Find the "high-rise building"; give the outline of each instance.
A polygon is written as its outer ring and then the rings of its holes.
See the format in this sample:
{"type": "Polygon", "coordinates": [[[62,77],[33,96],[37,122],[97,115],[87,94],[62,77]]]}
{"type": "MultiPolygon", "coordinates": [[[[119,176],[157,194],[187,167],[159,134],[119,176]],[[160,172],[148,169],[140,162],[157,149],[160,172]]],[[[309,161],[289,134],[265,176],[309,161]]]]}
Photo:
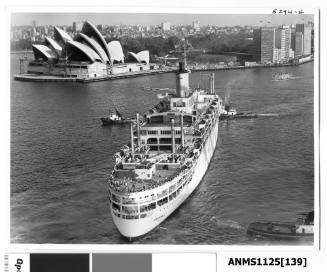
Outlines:
{"type": "Polygon", "coordinates": [[[170,25],[171,27],[170,22],[163,22],[162,25],[162,30],[165,31],[169,31],[170,29],[170,25]]]}
{"type": "Polygon", "coordinates": [[[274,48],[273,51],[274,52],[273,55],[273,63],[280,63],[282,60],[282,50],[278,48],[274,48]]]}
{"type": "Polygon", "coordinates": [[[73,22],[72,27],[72,31],[75,32],[76,32],[76,22],[73,22]]]}
{"type": "Polygon", "coordinates": [[[304,46],[303,42],[304,38],[303,40],[303,33],[301,32],[296,32],[295,35],[295,48],[294,57],[299,57],[303,55],[303,44],[304,46]]]}
{"type": "Polygon", "coordinates": [[[261,28],[257,29],[254,29],[253,32],[253,53],[252,51],[253,56],[253,60],[257,62],[261,62],[261,28]]]}
{"type": "Polygon", "coordinates": [[[261,29],[261,63],[273,63],[275,59],[274,55],[275,51],[275,28],[271,27],[264,27],[262,28],[261,29]]]}
{"type": "MultiPolygon", "coordinates": [[[[311,34],[312,26],[309,24],[296,24],[296,32],[298,32],[302,33],[303,38],[302,51],[302,55],[307,55],[311,54],[311,34]]],[[[295,51],[297,52],[301,51],[298,49],[298,51],[295,47],[295,51]]],[[[295,54],[296,56],[296,53],[295,54]]]]}
{"type": "Polygon", "coordinates": [[[310,55],[311,53],[311,34],[312,30],[311,25],[305,25],[304,29],[303,44],[303,54],[306,55],[310,55]]]}
{"type": "Polygon", "coordinates": [[[277,57],[274,59],[278,62],[282,62],[289,61],[289,54],[291,46],[291,29],[287,26],[283,26],[275,30],[275,49],[278,49],[278,57],[277,57]]]}
{"type": "Polygon", "coordinates": [[[196,20],[192,22],[192,26],[195,31],[200,31],[200,21],[196,20]]]}
{"type": "Polygon", "coordinates": [[[295,50],[295,36],[296,32],[295,28],[291,28],[291,48],[294,52],[295,50]]]}

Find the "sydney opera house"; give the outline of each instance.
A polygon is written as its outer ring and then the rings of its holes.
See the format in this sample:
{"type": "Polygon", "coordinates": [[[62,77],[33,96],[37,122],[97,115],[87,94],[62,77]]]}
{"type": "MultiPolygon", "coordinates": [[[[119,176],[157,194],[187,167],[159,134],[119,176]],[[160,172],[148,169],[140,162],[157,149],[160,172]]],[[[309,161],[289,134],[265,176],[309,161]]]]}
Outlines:
{"type": "Polygon", "coordinates": [[[73,38],[63,30],[58,27],[54,27],[54,38],[46,37],[43,44],[33,44],[34,60],[28,63],[28,73],[50,75],[64,77],[89,78],[104,77],[112,74],[116,74],[140,71],[150,69],[149,62],[149,51],[145,50],[138,53],[128,52],[128,58],[130,61],[126,63],[122,47],[119,41],[112,41],[107,44],[104,38],[96,27],[91,23],[86,21],[83,26],[81,31],[73,38]]]}

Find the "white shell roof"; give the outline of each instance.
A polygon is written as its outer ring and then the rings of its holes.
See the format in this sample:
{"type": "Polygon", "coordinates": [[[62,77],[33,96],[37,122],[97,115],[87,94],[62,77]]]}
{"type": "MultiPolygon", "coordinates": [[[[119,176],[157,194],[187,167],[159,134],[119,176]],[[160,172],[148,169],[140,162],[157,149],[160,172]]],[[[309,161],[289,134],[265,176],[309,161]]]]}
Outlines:
{"type": "Polygon", "coordinates": [[[124,63],[124,56],[123,51],[121,45],[119,41],[112,41],[108,43],[108,46],[110,58],[111,63],[113,64],[114,60],[115,61],[119,62],[124,63]]]}
{"type": "Polygon", "coordinates": [[[84,41],[89,46],[100,56],[103,61],[104,62],[108,62],[109,60],[104,50],[103,49],[95,39],[91,38],[86,35],[82,33],[78,33],[75,39],[77,42],[84,41]]]}
{"type": "Polygon", "coordinates": [[[69,41],[73,40],[71,36],[63,30],[58,27],[54,27],[54,29],[58,34],[63,42],[69,41]]]}
{"type": "Polygon", "coordinates": [[[142,62],[149,63],[149,51],[147,50],[143,50],[145,51],[142,51],[138,53],[137,54],[133,52],[129,52],[130,55],[138,62],[142,62]]]}
{"type": "Polygon", "coordinates": [[[141,62],[139,58],[136,53],[132,52],[128,52],[137,62],[141,62]]]}
{"type": "Polygon", "coordinates": [[[95,62],[97,60],[102,61],[101,57],[92,49],[88,46],[82,43],[75,41],[67,41],[67,45],[68,45],[72,46],[76,48],[82,52],[88,57],[90,61],[95,62]]]}
{"type": "Polygon", "coordinates": [[[105,52],[109,60],[110,57],[108,48],[104,38],[97,28],[91,23],[87,21],[85,21],[81,33],[82,33],[94,39],[95,39],[105,52]]]}
{"type": "Polygon", "coordinates": [[[148,64],[150,59],[149,55],[149,51],[147,50],[143,50],[145,51],[142,51],[138,53],[137,54],[137,55],[140,60],[140,62],[146,62],[148,64]]]}
{"type": "Polygon", "coordinates": [[[55,50],[57,55],[59,56],[62,50],[62,48],[56,41],[49,37],[47,37],[45,38],[48,44],[52,46],[51,47],[55,50]]]}
{"type": "Polygon", "coordinates": [[[33,48],[35,59],[37,58],[36,55],[36,53],[38,53],[42,55],[42,56],[48,60],[51,60],[55,58],[56,57],[53,52],[50,48],[44,45],[37,44],[33,44],[32,46],[33,48]],[[34,51],[36,50],[37,52],[34,51]]]}

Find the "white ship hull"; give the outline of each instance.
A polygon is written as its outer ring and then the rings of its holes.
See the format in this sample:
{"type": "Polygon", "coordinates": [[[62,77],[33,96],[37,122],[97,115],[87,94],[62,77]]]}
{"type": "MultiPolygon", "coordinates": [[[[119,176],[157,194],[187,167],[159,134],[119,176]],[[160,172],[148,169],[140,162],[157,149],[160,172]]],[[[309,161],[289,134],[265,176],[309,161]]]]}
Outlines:
{"type": "MultiPolygon", "coordinates": [[[[120,233],[124,236],[129,238],[133,238],[141,236],[152,230],[162,222],[175,210],[187,199],[199,184],[206,172],[216,147],[218,136],[218,132],[219,118],[217,118],[216,122],[212,129],[204,146],[198,158],[195,166],[189,171],[192,171],[192,177],[190,182],[184,187],[179,195],[165,204],[161,206],[157,206],[153,211],[153,212],[144,218],[140,218],[131,220],[122,218],[117,216],[111,207],[111,212],[114,222],[120,233]]],[[[156,190],[162,189],[162,187],[156,190]]]]}

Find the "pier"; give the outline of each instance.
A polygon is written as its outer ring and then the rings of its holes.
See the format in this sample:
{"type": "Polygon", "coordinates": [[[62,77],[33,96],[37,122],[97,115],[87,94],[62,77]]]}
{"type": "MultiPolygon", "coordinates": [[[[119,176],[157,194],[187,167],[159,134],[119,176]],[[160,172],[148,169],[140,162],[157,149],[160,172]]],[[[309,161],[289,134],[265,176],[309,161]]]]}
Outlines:
{"type": "Polygon", "coordinates": [[[14,76],[14,79],[20,81],[44,82],[76,82],[85,83],[101,81],[110,80],[120,79],[124,79],[134,77],[153,75],[156,74],[169,73],[175,71],[172,69],[158,69],[154,70],[150,70],[137,72],[133,72],[118,74],[111,74],[107,76],[101,77],[94,77],[90,78],[84,77],[79,78],[77,77],[62,77],[49,75],[31,74],[33,73],[18,74],[14,76]]]}

